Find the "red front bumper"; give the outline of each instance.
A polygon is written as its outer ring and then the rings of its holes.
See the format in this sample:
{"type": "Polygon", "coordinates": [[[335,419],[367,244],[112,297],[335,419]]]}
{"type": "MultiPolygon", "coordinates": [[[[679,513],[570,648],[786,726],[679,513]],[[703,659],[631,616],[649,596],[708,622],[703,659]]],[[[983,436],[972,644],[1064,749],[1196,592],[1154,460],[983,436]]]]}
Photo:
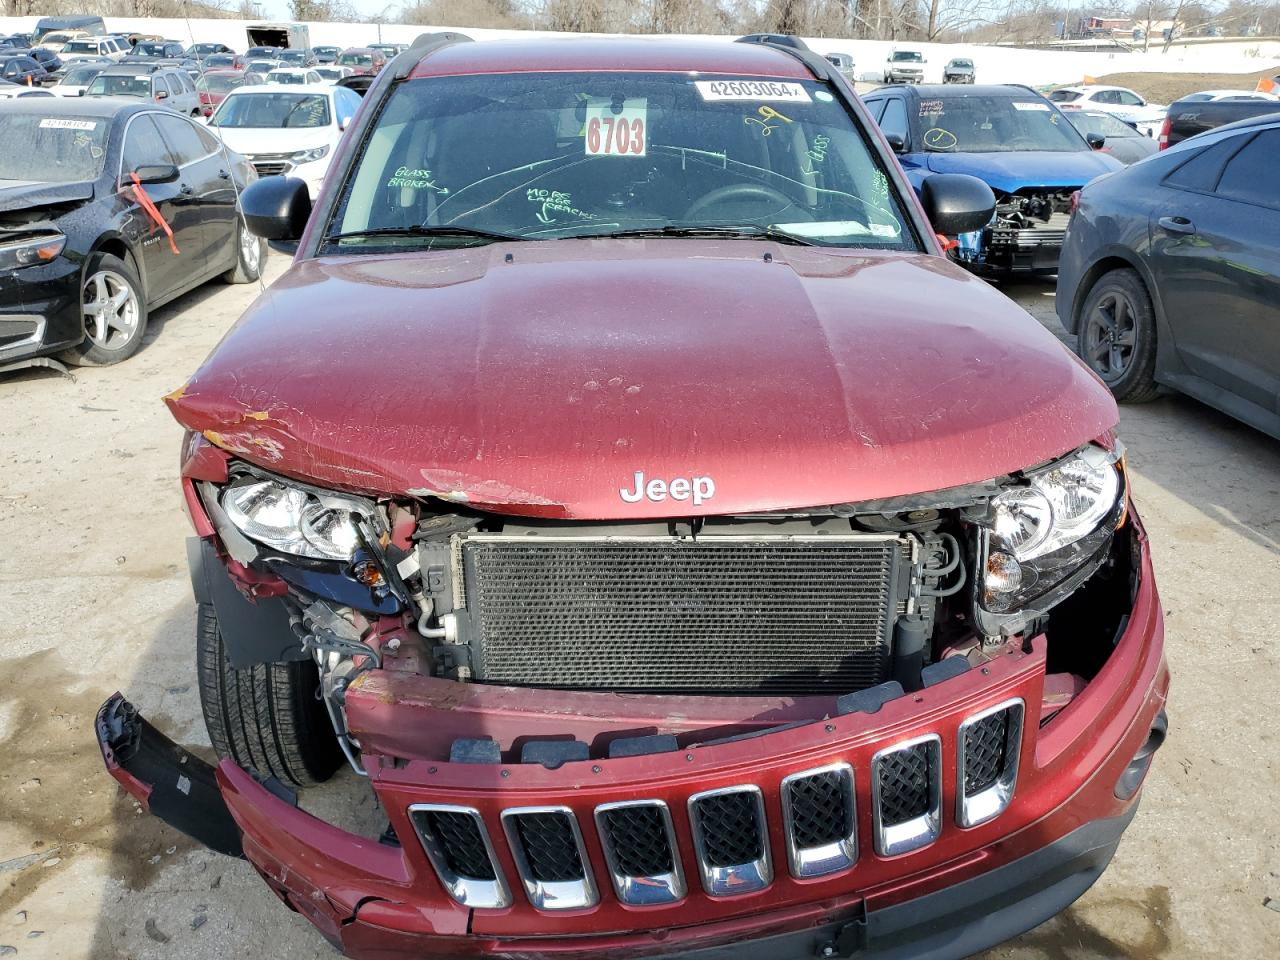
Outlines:
{"type": "MultiPolygon", "coordinates": [[[[661,956],[819,927],[858,909],[866,915],[973,880],[1051,846],[1088,823],[1124,818],[1137,798],[1118,799],[1116,783],[1144,744],[1165,701],[1169,679],[1164,660],[1162,619],[1145,538],[1139,535],[1141,554],[1135,603],[1113,654],[1084,691],[1042,728],[1036,723],[1045,675],[1045,640],[1037,637],[1029,651],[1012,651],[982,667],[887,703],[875,715],[855,712],[754,737],[648,756],[568,762],[554,771],[537,764],[465,764],[416,759],[394,761],[376,751],[394,747],[396,719],[412,729],[413,715],[385,696],[373,673],[362,700],[358,683],[348,699],[348,722],[365,747],[363,761],[401,846],[390,846],[340,830],[280,798],[231,761],[222,761],[216,777],[228,810],[241,831],[244,854],[285,903],[308,918],[350,957],[461,957],[581,958],[661,956]],[[735,897],[711,897],[700,887],[686,802],[693,793],[742,784],[758,785],[763,795],[775,867],[772,883],[760,892],[735,897]],[[846,872],[812,880],[791,877],[781,830],[780,782],[788,773],[845,762],[854,768],[858,833],[858,861],[846,872]],[[938,839],[925,848],[890,858],[876,854],[869,819],[871,758],[883,748],[929,733],[941,736],[943,775],[942,826],[938,839]],[[501,810],[529,806],[568,806],[577,818],[600,895],[597,905],[581,910],[538,911],[524,898],[500,820],[501,810]],[[660,906],[627,906],[614,896],[594,819],[597,805],[636,798],[666,802],[689,889],[682,901],[660,906]],[[516,900],[510,908],[474,909],[457,904],[445,892],[416,837],[407,809],[415,803],[455,804],[479,810],[516,900]],[[1015,793],[1008,808],[992,821],[967,830],[956,823],[957,728],[966,717],[1011,698],[1021,698],[1028,708],[1015,793]]],[[[482,712],[467,713],[468,735],[508,741],[513,720],[522,715],[517,698],[508,714],[486,729],[482,712]]],[[[684,729],[691,718],[672,717],[663,729],[684,729]]],[[[566,710],[563,733],[576,734],[570,708],[566,710]]],[[[124,769],[111,771],[130,789],[124,769]]]]}

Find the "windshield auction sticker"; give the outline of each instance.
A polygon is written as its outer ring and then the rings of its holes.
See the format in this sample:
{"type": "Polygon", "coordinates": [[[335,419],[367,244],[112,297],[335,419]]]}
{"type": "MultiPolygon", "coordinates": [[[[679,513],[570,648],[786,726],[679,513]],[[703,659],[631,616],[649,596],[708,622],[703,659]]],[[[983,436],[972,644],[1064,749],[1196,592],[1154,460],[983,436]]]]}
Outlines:
{"type": "Polygon", "coordinates": [[[613,100],[593,99],[588,103],[585,116],[585,153],[589,156],[621,156],[642,157],[646,155],[647,143],[647,99],[641,98],[624,100],[617,98],[613,100]]]}
{"type": "Polygon", "coordinates": [[[98,125],[96,121],[79,120],[63,118],[42,118],[38,126],[43,129],[64,129],[84,131],[94,131],[98,125]]]}
{"type": "Polygon", "coordinates": [[[1023,111],[1042,112],[1050,112],[1049,104],[1037,102],[1019,101],[1011,101],[1015,110],[1023,111]]]}
{"type": "Polygon", "coordinates": [[[695,81],[695,85],[703,101],[755,101],[764,100],[812,103],[809,93],[801,84],[776,81],[750,80],[719,80],[715,81],[695,81]]]}

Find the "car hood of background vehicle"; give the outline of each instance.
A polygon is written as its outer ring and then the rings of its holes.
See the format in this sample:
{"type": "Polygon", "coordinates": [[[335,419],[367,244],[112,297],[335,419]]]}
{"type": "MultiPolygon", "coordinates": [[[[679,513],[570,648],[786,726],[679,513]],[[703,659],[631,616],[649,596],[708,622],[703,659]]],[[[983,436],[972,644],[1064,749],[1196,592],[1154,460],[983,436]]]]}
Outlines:
{"type": "Polygon", "coordinates": [[[212,131],[219,135],[229,148],[243,155],[271,153],[291,154],[327,144],[336,139],[335,131],[328,126],[312,128],[230,128],[210,127],[212,131]]]}
{"type": "Polygon", "coordinates": [[[1121,168],[1122,164],[1111,157],[1092,150],[1074,151],[1018,151],[987,153],[926,153],[928,169],[936,173],[960,173],[974,175],[987,183],[995,190],[1010,193],[1029,186],[1048,187],[1079,187],[1098,176],[1121,168]]]}
{"type": "Polygon", "coordinates": [[[323,485],[370,493],[442,497],[512,514],[598,519],[769,511],[904,495],[985,480],[1049,460],[1112,429],[1118,409],[1104,386],[1040,324],[988,285],[937,256],[820,250],[764,242],[665,239],[525,242],[387,257],[320,258],[297,263],[258,300],[185,386],[166,398],[176,419],[218,445],[270,470],[323,485]],[[716,493],[701,506],[669,499],[628,504],[619,495],[639,471],[649,478],[712,477],[716,493]]]}

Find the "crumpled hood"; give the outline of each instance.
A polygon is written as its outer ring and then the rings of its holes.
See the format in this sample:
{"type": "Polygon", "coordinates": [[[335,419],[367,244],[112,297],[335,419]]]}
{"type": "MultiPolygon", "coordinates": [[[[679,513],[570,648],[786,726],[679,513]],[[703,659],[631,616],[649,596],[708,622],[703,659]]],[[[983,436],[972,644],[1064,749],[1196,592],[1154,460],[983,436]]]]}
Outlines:
{"type": "Polygon", "coordinates": [[[0,179],[0,213],[75,202],[92,198],[94,194],[94,183],[90,181],[66,182],[22,181],[0,179]]]}
{"type": "Polygon", "coordinates": [[[1020,151],[989,153],[924,153],[928,169],[936,173],[956,173],[969,174],[980,178],[995,190],[1011,193],[1026,186],[1079,188],[1097,176],[1124,168],[1122,164],[1114,158],[1097,151],[1083,150],[1079,151],[1020,151]]]}
{"type": "Polygon", "coordinates": [[[666,240],[529,242],[378,258],[324,258],[300,262],[259,299],[185,386],[166,399],[179,422],[262,467],[319,484],[378,494],[437,495],[513,514],[602,519],[765,511],[889,497],[979,481],[1038,464],[1108,432],[1118,420],[1111,394],[1050,332],[990,286],[937,256],[831,251],[756,241],[666,240]],[[626,498],[639,471],[647,481],[686,478],[685,499],[626,498]],[[696,478],[711,478],[715,494],[694,505],[696,478]]]}

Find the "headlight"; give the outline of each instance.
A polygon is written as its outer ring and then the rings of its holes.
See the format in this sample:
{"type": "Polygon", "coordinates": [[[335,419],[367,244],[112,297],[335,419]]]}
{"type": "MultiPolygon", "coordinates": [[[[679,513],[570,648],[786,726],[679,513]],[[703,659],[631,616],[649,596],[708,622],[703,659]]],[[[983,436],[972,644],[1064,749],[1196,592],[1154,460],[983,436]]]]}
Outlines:
{"type": "Polygon", "coordinates": [[[1029,485],[1009,490],[992,499],[992,515],[988,525],[989,543],[983,574],[982,606],[995,613],[1019,609],[1063,583],[1106,545],[1123,511],[1124,486],[1117,455],[1096,447],[1090,447],[1031,478],[1029,485]]]}
{"type": "Polygon", "coordinates": [[[330,147],[328,144],[322,146],[297,152],[292,155],[292,160],[297,164],[312,162],[321,159],[328,154],[330,147]]]}
{"type": "Polygon", "coordinates": [[[361,502],[327,494],[323,499],[305,490],[268,480],[227,487],[221,497],[221,504],[228,518],[248,538],[269,547],[295,555],[349,562],[360,543],[355,519],[366,512],[361,502]]]}
{"type": "Polygon", "coordinates": [[[52,261],[63,251],[67,238],[61,234],[44,234],[0,244],[0,270],[19,268],[52,261]]]}

